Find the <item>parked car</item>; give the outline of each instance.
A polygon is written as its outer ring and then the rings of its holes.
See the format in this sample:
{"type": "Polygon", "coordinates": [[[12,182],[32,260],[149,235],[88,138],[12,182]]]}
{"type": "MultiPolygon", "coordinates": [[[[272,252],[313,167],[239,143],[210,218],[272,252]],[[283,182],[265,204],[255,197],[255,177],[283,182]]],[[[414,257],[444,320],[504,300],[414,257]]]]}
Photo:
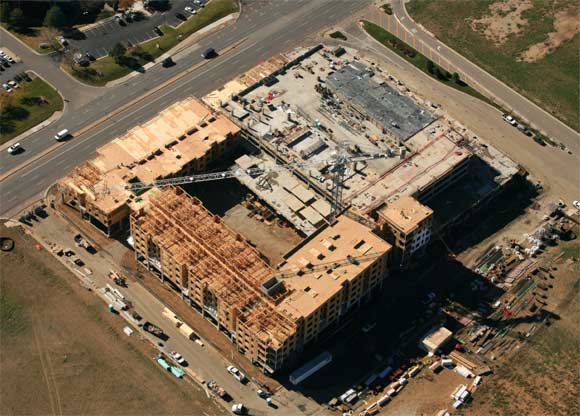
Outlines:
{"type": "Polygon", "coordinates": [[[153,31],[159,36],[163,36],[164,34],[162,30],[161,30],[159,26],[157,26],[153,28],[153,31]]]}
{"type": "Polygon", "coordinates": [[[96,60],[95,56],[90,53],[91,52],[85,51],[84,56],[85,54],[85,57],[91,61],[95,61],[96,60]]]}
{"type": "Polygon", "coordinates": [[[10,146],[9,146],[7,150],[9,154],[15,154],[19,153],[24,150],[23,149],[20,143],[16,143],[10,146]]]}
{"type": "Polygon", "coordinates": [[[539,136],[534,136],[533,139],[535,142],[543,146],[546,146],[546,142],[539,136]]]}
{"type": "Polygon", "coordinates": [[[193,15],[197,14],[197,10],[190,6],[186,6],[184,10],[188,13],[193,15]]]}
{"type": "Polygon", "coordinates": [[[503,116],[502,116],[504,120],[513,126],[516,126],[517,124],[517,122],[511,115],[507,114],[503,114],[503,116]]]}
{"type": "Polygon", "coordinates": [[[244,383],[247,379],[244,373],[243,373],[238,369],[235,367],[230,365],[230,366],[227,367],[227,371],[235,378],[242,383],[244,383]]]}
{"type": "Polygon", "coordinates": [[[20,87],[18,83],[16,81],[12,80],[11,80],[7,82],[9,86],[13,88],[14,89],[16,89],[20,87]]]}
{"type": "Polygon", "coordinates": [[[187,365],[187,361],[183,358],[181,354],[180,354],[175,351],[170,351],[170,356],[178,363],[183,366],[187,365]]]}
{"type": "Polygon", "coordinates": [[[246,407],[241,403],[237,403],[237,404],[232,405],[231,412],[237,415],[243,415],[247,414],[248,411],[246,407]]]}
{"type": "Polygon", "coordinates": [[[61,45],[67,47],[69,43],[68,42],[65,38],[61,36],[58,40],[61,45]]]}
{"type": "Polygon", "coordinates": [[[2,83],[2,86],[6,92],[10,93],[11,91],[12,93],[12,89],[8,84],[4,83],[3,85],[2,83]]]}
{"type": "Polygon", "coordinates": [[[576,201],[572,201],[574,202],[572,203],[574,207],[580,210],[580,201],[574,200],[576,201]]]}
{"type": "Polygon", "coordinates": [[[175,17],[180,20],[185,21],[187,20],[187,18],[184,14],[180,13],[175,13],[175,17]]]}

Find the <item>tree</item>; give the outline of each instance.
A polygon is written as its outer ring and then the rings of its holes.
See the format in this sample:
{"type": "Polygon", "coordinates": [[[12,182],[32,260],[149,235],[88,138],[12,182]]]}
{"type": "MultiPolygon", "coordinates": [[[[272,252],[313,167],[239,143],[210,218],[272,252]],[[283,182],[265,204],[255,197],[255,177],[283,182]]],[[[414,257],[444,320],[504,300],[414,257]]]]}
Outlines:
{"type": "Polygon", "coordinates": [[[125,46],[120,43],[118,43],[110,50],[109,55],[114,59],[116,63],[120,63],[119,62],[125,54],[127,50],[125,46]]]}
{"type": "Polygon", "coordinates": [[[3,22],[7,23],[9,20],[10,13],[12,8],[12,4],[9,2],[0,2],[0,21],[3,22]]]}
{"type": "Polygon", "coordinates": [[[45,27],[40,30],[38,36],[40,43],[44,43],[48,45],[54,49],[58,49],[57,37],[60,35],[60,31],[54,28],[45,27]]]}
{"type": "Polygon", "coordinates": [[[44,22],[44,26],[56,28],[60,28],[67,25],[67,19],[59,6],[54,6],[48,10],[45,17],[44,22]]]}
{"type": "Polygon", "coordinates": [[[433,74],[434,72],[435,65],[434,64],[431,60],[427,60],[427,69],[429,73],[433,74]]]}
{"type": "Polygon", "coordinates": [[[9,21],[10,27],[17,30],[22,29],[26,27],[26,19],[24,16],[23,11],[19,8],[15,8],[10,12],[9,21]]]}
{"type": "Polygon", "coordinates": [[[461,80],[459,74],[456,72],[455,71],[452,75],[452,80],[453,78],[454,83],[459,84],[461,80]]]}

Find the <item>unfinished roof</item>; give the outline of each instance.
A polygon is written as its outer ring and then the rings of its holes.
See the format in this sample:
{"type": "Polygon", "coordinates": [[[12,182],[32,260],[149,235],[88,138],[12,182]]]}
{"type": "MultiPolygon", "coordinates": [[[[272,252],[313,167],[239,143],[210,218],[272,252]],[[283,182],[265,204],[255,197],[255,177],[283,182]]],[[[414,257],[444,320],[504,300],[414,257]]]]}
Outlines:
{"type": "Polygon", "coordinates": [[[122,189],[130,181],[149,182],[179,174],[187,164],[208,154],[212,148],[238,132],[239,128],[222,114],[214,112],[195,98],[190,97],[167,108],[154,118],[145,123],[130,130],[124,135],[97,149],[97,157],[78,166],[70,174],[59,181],[61,185],[67,186],[79,193],[86,193],[96,207],[105,213],[109,213],[126,203],[133,193],[122,189]]]}
{"type": "Polygon", "coordinates": [[[314,312],[324,303],[340,292],[344,282],[352,280],[369,267],[389,252],[392,246],[373,233],[369,228],[345,216],[340,216],[337,222],[325,229],[305,244],[288,258],[287,262],[280,270],[289,271],[300,269],[308,273],[286,277],[284,281],[288,289],[293,290],[290,295],[281,302],[278,308],[295,319],[309,316],[314,312]],[[334,267],[333,263],[339,261],[343,262],[350,256],[357,258],[366,255],[371,258],[363,258],[356,264],[350,262],[340,267],[334,267]],[[328,264],[329,268],[325,270],[308,271],[309,267],[321,264],[328,264]]]}
{"type": "Polygon", "coordinates": [[[152,236],[157,245],[169,253],[178,263],[183,264],[226,305],[239,310],[239,319],[256,334],[267,335],[272,344],[279,345],[288,336],[294,333],[295,324],[275,310],[273,301],[261,292],[260,286],[273,275],[273,270],[262,259],[260,254],[243,237],[232,230],[217,216],[205,209],[199,200],[189,196],[179,188],[170,188],[150,190],[150,202],[145,209],[130,216],[134,226],[152,236]]]}
{"type": "Polygon", "coordinates": [[[407,195],[401,195],[398,199],[391,202],[379,210],[378,211],[378,215],[397,228],[407,234],[414,230],[419,225],[433,214],[433,210],[417,201],[416,199],[407,195]]]}
{"type": "Polygon", "coordinates": [[[346,198],[346,202],[352,202],[352,207],[363,213],[368,213],[381,206],[385,202],[389,203],[395,200],[400,195],[412,195],[422,192],[471,157],[472,153],[449,138],[446,131],[433,137],[424,135],[420,133],[416,136],[423,136],[423,140],[414,153],[402,160],[396,165],[381,176],[373,183],[364,188],[360,188],[354,198],[346,198]]]}
{"type": "Polygon", "coordinates": [[[432,122],[434,118],[429,112],[418,105],[410,98],[401,94],[386,83],[379,84],[372,79],[373,72],[364,65],[358,62],[352,62],[335,72],[327,78],[327,84],[336,91],[342,94],[360,108],[364,109],[365,113],[394,135],[402,140],[406,140],[432,122]]]}

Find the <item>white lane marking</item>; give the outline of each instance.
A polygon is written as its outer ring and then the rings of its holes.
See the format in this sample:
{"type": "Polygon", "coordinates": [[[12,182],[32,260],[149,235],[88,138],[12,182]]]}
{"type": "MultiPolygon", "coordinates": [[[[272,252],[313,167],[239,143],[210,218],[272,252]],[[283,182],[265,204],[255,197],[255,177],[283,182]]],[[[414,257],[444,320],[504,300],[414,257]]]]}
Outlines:
{"type": "MultiPolygon", "coordinates": [[[[28,176],[37,170],[45,166],[52,161],[66,153],[71,151],[91,139],[95,136],[110,128],[111,127],[105,127],[100,130],[85,138],[76,142],[72,145],[64,148],[63,152],[56,154],[41,164],[31,169],[21,176],[21,178],[28,176]]],[[[163,94],[157,96],[152,100],[120,118],[114,121],[118,123],[127,118],[162,99],[177,90],[184,88],[185,85],[179,85],[179,82],[163,94]]],[[[259,42],[255,42],[241,49],[234,54],[230,55],[226,59],[218,61],[211,67],[199,73],[193,79],[188,79],[186,84],[189,83],[207,73],[207,72],[215,70],[217,66],[220,66],[257,44],[259,42]]]]}

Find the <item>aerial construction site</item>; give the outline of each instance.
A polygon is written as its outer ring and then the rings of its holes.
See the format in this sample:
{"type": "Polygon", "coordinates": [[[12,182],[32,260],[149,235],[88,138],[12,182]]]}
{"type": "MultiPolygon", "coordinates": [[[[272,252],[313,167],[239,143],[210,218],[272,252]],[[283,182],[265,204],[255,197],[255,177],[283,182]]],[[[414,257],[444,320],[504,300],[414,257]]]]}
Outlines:
{"type": "MultiPolygon", "coordinates": [[[[364,335],[372,332],[379,320],[377,314],[398,296],[429,285],[415,277],[436,269],[439,260],[456,258],[449,242],[468,222],[497,209],[498,200],[511,190],[529,186],[526,171],[506,155],[448,116],[439,106],[427,101],[373,62],[358,57],[356,50],[318,45],[275,56],[201,98],[191,97],[173,104],[148,121],[132,129],[96,150],[96,156],[76,167],[59,180],[49,194],[51,205],[100,245],[113,247],[122,273],[133,276],[156,297],[172,301],[163,312],[188,339],[217,346],[227,339],[231,357],[239,366],[262,374],[251,377],[264,395],[270,379],[280,383],[277,389],[295,391],[339,410],[373,414],[386,405],[422,368],[457,368],[464,377],[479,377],[477,383],[452,393],[454,406],[459,408],[490,368],[484,358],[462,355],[463,347],[449,353],[450,344],[477,342],[470,317],[449,309],[453,324],[432,309],[439,295],[426,292],[419,324],[407,314],[398,321],[396,310],[387,314],[392,327],[371,343],[372,348],[350,356],[337,338],[361,327],[364,335]],[[428,355],[410,366],[401,350],[410,342],[428,355]]],[[[190,366],[186,373],[222,399],[226,394],[207,371],[190,366]]],[[[110,287],[103,292],[111,300],[110,309],[131,310],[122,294],[110,287]]],[[[519,267],[525,256],[514,253],[507,269],[519,267]]],[[[241,382],[245,377],[238,368],[227,370],[241,382]]],[[[155,325],[148,322],[145,331],[160,337],[155,325]]],[[[59,245],[49,243],[53,253],[68,252],[59,245]]],[[[117,285],[126,283],[118,272],[111,272],[117,285]]],[[[487,290],[487,284],[477,281],[472,291],[487,290]]],[[[508,291],[518,282],[515,277],[501,288],[508,291]]],[[[494,252],[493,268],[505,257],[494,252]]],[[[477,325],[478,335],[490,329],[477,325]]],[[[80,270],[87,284],[90,273],[80,270]]]]}

